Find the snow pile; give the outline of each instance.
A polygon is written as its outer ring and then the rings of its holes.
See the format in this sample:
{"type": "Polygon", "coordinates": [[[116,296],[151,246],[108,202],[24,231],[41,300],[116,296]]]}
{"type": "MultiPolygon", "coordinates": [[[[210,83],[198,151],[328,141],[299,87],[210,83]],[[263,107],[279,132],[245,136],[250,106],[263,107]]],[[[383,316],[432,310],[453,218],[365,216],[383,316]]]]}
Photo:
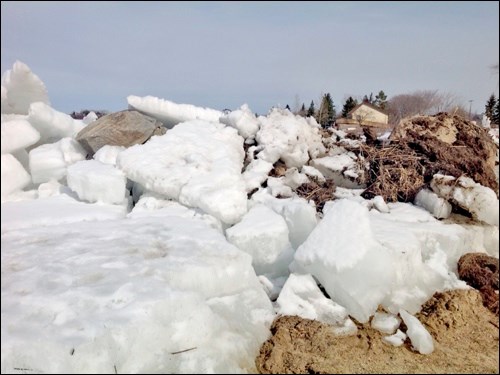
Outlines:
{"type": "Polygon", "coordinates": [[[262,183],[268,179],[268,174],[273,168],[273,164],[269,162],[265,161],[261,159],[255,159],[247,166],[242,176],[245,182],[247,192],[250,192],[255,189],[260,187],[262,183]]]}
{"type": "Polygon", "coordinates": [[[244,138],[249,141],[253,140],[260,126],[260,121],[256,118],[255,114],[251,111],[247,104],[243,104],[239,109],[223,115],[220,118],[220,122],[227,125],[237,129],[239,134],[244,138]]]}
{"type": "Polygon", "coordinates": [[[35,102],[40,102],[49,105],[48,93],[44,84],[38,76],[33,73],[27,65],[17,60],[11,70],[7,70],[2,76],[1,81],[1,110],[2,114],[8,114],[12,113],[17,114],[27,115],[31,104],[35,102]]]}
{"type": "Polygon", "coordinates": [[[287,167],[301,167],[308,162],[311,158],[315,158],[325,151],[321,139],[319,132],[319,126],[312,117],[305,118],[291,114],[290,112],[277,109],[273,109],[267,117],[260,116],[261,127],[256,136],[256,140],[261,150],[258,154],[257,157],[273,164],[280,159],[285,163],[287,167]]]}
{"type": "Polygon", "coordinates": [[[163,99],[151,96],[141,97],[131,95],[126,98],[130,109],[136,110],[142,113],[157,119],[162,122],[165,127],[171,128],[180,123],[192,120],[201,120],[211,122],[219,122],[219,118],[224,114],[222,112],[213,109],[197,107],[189,104],[179,104],[163,99]]]}
{"type": "Polygon", "coordinates": [[[152,138],[146,144],[132,146],[118,155],[117,166],[124,171],[128,178],[143,185],[147,189],[175,200],[189,207],[198,207],[226,223],[231,224],[238,222],[247,210],[247,194],[241,172],[244,157],[243,140],[234,129],[219,124],[198,120],[179,124],[162,136],[152,138]]]}

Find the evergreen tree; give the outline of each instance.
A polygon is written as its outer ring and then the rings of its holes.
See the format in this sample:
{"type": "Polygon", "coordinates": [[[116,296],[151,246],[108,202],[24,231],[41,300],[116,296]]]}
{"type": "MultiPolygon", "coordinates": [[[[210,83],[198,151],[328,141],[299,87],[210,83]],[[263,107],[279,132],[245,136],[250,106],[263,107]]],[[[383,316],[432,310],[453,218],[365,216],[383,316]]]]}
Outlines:
{"type": "Polygon", "coordinates": [[[491,122],[497,125],[497,126],[500,124],[499,119],[499,110],[500,100],[497,100],[493,111],[491,122]]]}
{"type": "Polygon", "coordinates": [[[380,108],[380,109],[385,110],[385,109],[387,105],[387,97],[385,93],[381,90],[376,96],[375,99],[374,104],[380,108]]]}
{"type": "Polygon", "coordinates": [[[291,110],[288,104],[287,104],[285,108],[286,109],[290,111],[291,111],[291,110]]]}
{"type": "Polygon", "coordinates": [[[315,110],[314,101],[311,101],[311,103],[307,112],[307,117],[314,116],[315,114],[315,110]]]}
{"type": "Polygon", "coordinates": [[[322,126],[324,128],[328,127],[334,122],[336,114],[335,105],[334,107],[333,101],[330,94],[328,93],[323,96],[318,116],[318,121],[322,126]]]}
{"type": "Polygon", "coordinates": [[[494,111],[497,101],[494,94],[492,94],[488,100],[485,106],[485,114],[491,122],[493,119],[494,111]]]}
{"type": "Polygon", "coordinates": [[[298,114],[303,117],[306,116],[307,112],[306,107],[305,109],[305,104],[303,103],[301,108],[298,114]]]}
{"type": "Polygon", "coordinates": [[[362,100],[363,103],[369,103],[369,100],[367,95],[364,95],[364,96],[362,100]]]}
{"type": "Polygon", "coordinates": [[[349,112],[358,104],[356,100],[351,97],[353,96],[349,96],[344,105],[342,111],[342,117],[346,118],[349,112]]]}

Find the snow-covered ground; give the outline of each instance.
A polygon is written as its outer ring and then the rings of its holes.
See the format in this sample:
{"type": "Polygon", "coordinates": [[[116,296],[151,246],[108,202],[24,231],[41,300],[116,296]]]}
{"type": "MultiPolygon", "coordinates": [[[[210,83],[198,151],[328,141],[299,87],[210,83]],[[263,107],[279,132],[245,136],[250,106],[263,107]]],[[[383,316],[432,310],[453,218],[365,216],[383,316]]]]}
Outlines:
{"type": "Polygon", "coordinates": [[[415,203],[385,203],[380,196],[366,201],[355,184],[336,189],[336,200],[327,202],[320,217],[312,203],[296,195],[295,187],[311,179],[358,177],[353,157],[340,147],[328,151],[321,139],[318,123],[276,108],[266,116],[255,117],[246,104],[230,113],[149,97],[128,96],[128,106],[164,122],[168,132],[133,147],[105,146],[90,161],[74,136],[96,117],[78,121],[50,107],[45,85],[25,64],[18,63],[2,76],[1,285],[1,373],[255,373],[254,359],[262,343],[270,336],[269,327],[277,314],[293,314],[329,323],[338,334],[351,334],[357,330],[351,318],[368,323],[386,335],[383,341],[399,346],[407,334],[416,350],[426,355],[433,350],[432,338],[413,316],[434,292],[468,287],[456,277],[457,260],[465,253],[480,251],[499,257],[498,204],[495,193],[470,181],[454,185],[453,192],[437,178],[433,190],[420,193],[415,203]],[[470,211],[478,221],[464,225],[441,219],[450,217],[449,197],[470,211]],[[283,177],[267,176],[279,159],[287,166],[283,177]],[[405,333],[398,329],[402,319],[408,328],[405,333]]]}

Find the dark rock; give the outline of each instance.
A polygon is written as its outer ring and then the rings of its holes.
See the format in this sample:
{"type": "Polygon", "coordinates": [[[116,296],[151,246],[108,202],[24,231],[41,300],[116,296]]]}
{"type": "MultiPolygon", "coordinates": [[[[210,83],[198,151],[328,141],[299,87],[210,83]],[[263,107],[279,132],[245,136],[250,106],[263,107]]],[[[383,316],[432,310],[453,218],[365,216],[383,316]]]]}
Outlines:
{"type": "Polygon", "coordinates": [[[160,135],[165,134],[166,128],[162,126],[161,122],[151,117],[142,114],[136,111],[130,111],[126,110],[124,111],[116,112],[102,117],[90,124],[79,132],[75,139],[86,149],[90,157],[98,150],[105,145],[109,145],[129,147],[136,144],[141,144],[147,141],[154,135],[160,135]]]}

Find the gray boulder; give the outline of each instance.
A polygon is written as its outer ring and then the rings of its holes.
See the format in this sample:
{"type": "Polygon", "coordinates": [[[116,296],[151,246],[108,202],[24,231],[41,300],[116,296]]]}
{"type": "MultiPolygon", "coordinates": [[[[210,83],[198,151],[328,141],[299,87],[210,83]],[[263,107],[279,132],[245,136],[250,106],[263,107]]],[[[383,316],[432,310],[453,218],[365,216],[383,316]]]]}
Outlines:
{"type": "Polygon", "coordinates": [[[93,156],[95,152],[105,145],[121,146],[128,147],[137,144],[141,144],[145,142],[154,135],[163,135],[166,131],[161,122],[151,117],[142,114],[136,111],[125,110],[104,116],[88,125],[77,134],[76,139],[89,154],[89,156],[93,156]]]}

